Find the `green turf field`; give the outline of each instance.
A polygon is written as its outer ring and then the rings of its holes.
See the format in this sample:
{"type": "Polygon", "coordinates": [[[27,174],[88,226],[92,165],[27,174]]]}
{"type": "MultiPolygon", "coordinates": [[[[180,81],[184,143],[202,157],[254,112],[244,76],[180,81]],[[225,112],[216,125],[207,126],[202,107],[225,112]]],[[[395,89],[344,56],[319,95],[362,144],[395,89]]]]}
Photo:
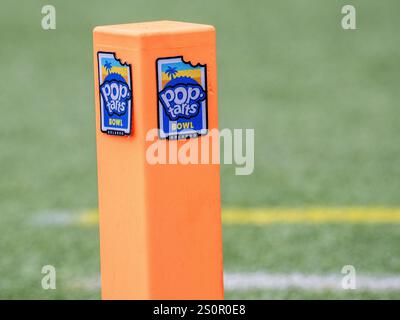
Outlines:
{"type": "MultiPolygon", "coordinates": [[[[2,2],[0,13],[1,68],[0,87],[1,124],[0,129],[0,235],[0,298],[98,299],[101,295],[96,283],[99,272],[98,229],[94,226],[39,224],[32,221],[45,213],[75,212],[97,207],[94,104],[93,97],[92,29],[96,25],[167,19],[213,24],[217,27],[218,45],[219,114],[221,128],[255,128],[255,172],[250,176],[235,176],[233,166],[223,166],[221,186],[224,207],[314,207],[363,206],[400,207],[400,146],[398,141],[400,120],[399,105],[400,45],[398,39],[400,2],[396,1],[352,0],[357,10],[357,31],[345,31],[340,27],[341,7],[349,1],[209,1],[50,1],[57,9],[57,30],[45,31],[41,29],[41,9],[48,1],[7,1],[2,2]],[[41,266],[52,263],[57,269],[57,290],[41,290],[41,266]]],[[[398,224],[277,224],[261,226],[224,225],[224,269],[229,272],[247,272],[339,274],[343,265],[353,264],[360,273],[374,275],[400,275],[400,230],[398,224]]],[[[400,291],[318,291],[289,288],[285,290],[228,291],[225,298],[308,298],[400,298],[400,291]]]]}

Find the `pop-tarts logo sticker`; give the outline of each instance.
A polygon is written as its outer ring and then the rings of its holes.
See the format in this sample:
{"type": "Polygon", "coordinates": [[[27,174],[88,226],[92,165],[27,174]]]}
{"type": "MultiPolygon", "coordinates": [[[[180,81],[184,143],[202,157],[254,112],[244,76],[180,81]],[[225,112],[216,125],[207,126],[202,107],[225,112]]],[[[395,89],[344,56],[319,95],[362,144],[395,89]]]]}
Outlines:
{"type": "Polygon", "coordinates": [[[131,83],[131,65],[122,62],[116,58],[115,53],[105,52],[98,52],[99,82],[101,127],[101,131],[111,135],[129,135],[131,132],[131,127],[132,105],[133,95],[131,83]]]}
{"type": "Polygon", "coordinates": [[[183,139],[197,137],[197,136],[207,134],[208,125],[207,120],[207,96],[206,65],[201,64],[193,65],[189,62],[184,61],[183,57],[171,57],[167,58],[159,58],[156,63],[157,71],[158,118],[159,138],[178,139],[183,139]]]}

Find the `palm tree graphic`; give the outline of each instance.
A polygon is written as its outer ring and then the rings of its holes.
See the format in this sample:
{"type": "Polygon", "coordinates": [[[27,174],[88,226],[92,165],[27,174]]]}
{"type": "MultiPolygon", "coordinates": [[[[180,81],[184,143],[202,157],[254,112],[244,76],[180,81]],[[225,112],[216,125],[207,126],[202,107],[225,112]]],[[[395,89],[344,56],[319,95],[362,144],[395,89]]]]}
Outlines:
{"type": "Polygon", "coordinates": [[[108,74],[109,74],[112,68],[112,64],[108,61],[106,61],[106,63],[104,65],[105,68],[108,74]]]}
{"type": "Polygon", "coordinates": [[[176,67],[174,67],[168,66],[168,67],[165,72],[171,79],[174,79],[176,74],[177,74],[178,70],[177,72],[176,67]]]}

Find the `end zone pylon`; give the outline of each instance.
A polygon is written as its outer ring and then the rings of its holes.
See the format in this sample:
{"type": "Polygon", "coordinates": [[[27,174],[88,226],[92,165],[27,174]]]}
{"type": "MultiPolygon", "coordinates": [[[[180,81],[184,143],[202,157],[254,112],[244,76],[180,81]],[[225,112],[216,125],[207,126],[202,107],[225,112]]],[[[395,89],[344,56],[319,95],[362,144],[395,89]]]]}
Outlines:
{"type": "Polygon", "coordinates": [[[100,235],[102,298],[107,299],[223,299],[223,273],[220,205],[220,176],[218,164],[150,164],[146,159],[146,150],[149,145],[145,135],[152,129],[158,128],[157,140],[168,148],[169,143],[177,143],[178,148],[190,139],[206,139],[209,130],[218,128],[215,31],[212,26],[197,24],[167,21],[150,22],[96,27],[93,32],[94,42],[94,64],[100,235]]]}

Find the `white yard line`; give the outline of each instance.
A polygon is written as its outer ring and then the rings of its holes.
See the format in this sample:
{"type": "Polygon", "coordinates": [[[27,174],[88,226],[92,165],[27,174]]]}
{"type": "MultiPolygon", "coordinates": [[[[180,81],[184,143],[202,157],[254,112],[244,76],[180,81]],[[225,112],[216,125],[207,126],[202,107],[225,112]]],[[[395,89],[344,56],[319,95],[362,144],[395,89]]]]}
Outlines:
{"type": "MultiPolygon", "coordinates": [[[[253,273],[225,273],[224,279],[225,283],[225,289],[237,291],[242,290],[271,290],[298,289],[315,291],[330,290],[344,290],[342,287],[342,280],[345,275],[337,274],[328,274],[324,275],[297,273],[281,274],[258,272],[253,273]]],[[[356,275],[356,289],[363,291],[400,291],[400,275],[382,276],[356,275]]]]}
{"type": "Polygon", "coordinates": [[[29,223],[34,226],[40,227],[55,226],[67,226],[73,224],[77,220],[78,214],[71,211],[65,210],[46,210],[34,215],[33,216],[29,223]]]}
{"type": "MultiPolygon", "coordinates": [[[[264,272],[244,273],[235,273],[225,272],[224,277],[224,286],[226,291],[240,291],[263,290],[280,290],[297,289],[309,291],[322,291],[326,290],[333,291],[345,291],[341,285],[343,277],[339,274],[328,274],[324,275],[297,273],[291,273],[287,274],[281,273],[268,273],[264,272]]],[[[356,289],[351,291],[400,291],[400,275],[377,276],[359,275],[356,278],[356,289]]],[[[76,280],[71,284],[71,288],[77,289],[96,290],[100,290],[100,276],[96,277],[76,280]]]]}

